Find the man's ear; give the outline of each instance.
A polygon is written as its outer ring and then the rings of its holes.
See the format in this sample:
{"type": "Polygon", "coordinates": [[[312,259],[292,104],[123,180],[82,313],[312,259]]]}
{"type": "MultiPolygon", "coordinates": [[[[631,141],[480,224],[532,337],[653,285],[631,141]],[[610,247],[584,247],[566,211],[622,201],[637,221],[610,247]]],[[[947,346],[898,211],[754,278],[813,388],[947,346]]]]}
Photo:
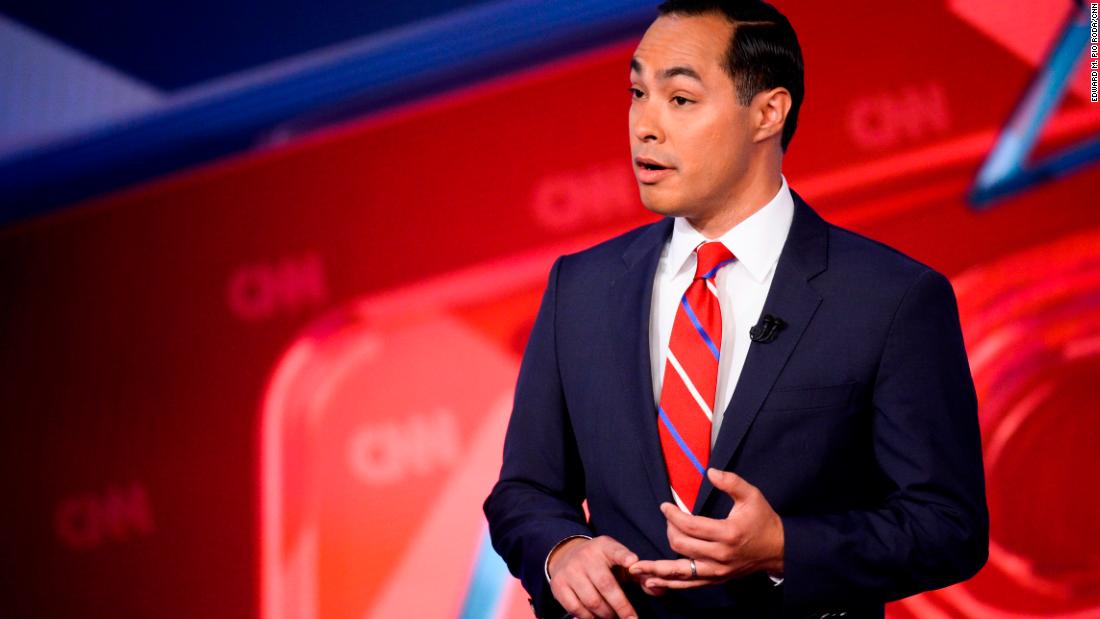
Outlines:
{"type": "Polygon", "coordinates": [[[781,137],[786,118],[792,104],[792,99],[789,91],[783,87],[776,88],[760,92],[755,95],[752,102],[753,116],[756,127],[754,142],[761,142],[776,136],[781,137]]]}

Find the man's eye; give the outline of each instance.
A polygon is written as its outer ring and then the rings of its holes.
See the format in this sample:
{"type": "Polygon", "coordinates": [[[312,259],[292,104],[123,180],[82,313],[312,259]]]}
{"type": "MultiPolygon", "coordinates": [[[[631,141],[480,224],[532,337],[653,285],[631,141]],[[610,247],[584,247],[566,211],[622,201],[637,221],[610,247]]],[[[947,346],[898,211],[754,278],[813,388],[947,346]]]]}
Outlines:
{"type": "Polygon", "coordinates": [[[684,106],[692,101],[682,96],[677,96],[672,98],[672,101],[676,103],[677,106],[684,106]]]}
{"type": "Polygon", "coordinates": [[[630,86],[629,90],[635,99],[636,98],[640,98],[642,97],[644,93],[638,89],[630,86]]]}

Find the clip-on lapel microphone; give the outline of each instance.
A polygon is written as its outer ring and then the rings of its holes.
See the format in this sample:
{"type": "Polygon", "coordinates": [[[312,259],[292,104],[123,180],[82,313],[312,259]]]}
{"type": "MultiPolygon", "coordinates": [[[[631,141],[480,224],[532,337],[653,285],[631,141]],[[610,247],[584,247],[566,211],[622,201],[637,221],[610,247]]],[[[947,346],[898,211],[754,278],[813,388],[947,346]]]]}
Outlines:
{"type": "Polygon", "coordinates": [[[756,325],[750,328],[750,339],[755,342],[766,343],[773,341],[780,330],[784,328],[786,324],[782,319],[770,314],[765,314],[756,325]]]}

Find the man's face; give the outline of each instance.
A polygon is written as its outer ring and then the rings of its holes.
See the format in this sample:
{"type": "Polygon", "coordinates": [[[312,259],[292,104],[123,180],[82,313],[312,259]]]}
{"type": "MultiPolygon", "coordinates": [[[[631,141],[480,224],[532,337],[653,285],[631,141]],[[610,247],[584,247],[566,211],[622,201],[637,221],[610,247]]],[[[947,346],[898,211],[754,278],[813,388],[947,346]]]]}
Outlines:
{"type": "Polygon", "coordinates": [[[723,68],[733,26],[720,14],[708,13],[700,16],[665,15],[658,18],[648,29],[635,51],[631,68],[632,100],[629,117],[632,158],[643,204],[650,210],[663,215],[699,217],[718,212],[743,188],[753,140],[749,124],[750,108],[738,104],[734,82],[723,68]],[[664,167],[658,170],[647,169],[646,160],[664,167]]]}

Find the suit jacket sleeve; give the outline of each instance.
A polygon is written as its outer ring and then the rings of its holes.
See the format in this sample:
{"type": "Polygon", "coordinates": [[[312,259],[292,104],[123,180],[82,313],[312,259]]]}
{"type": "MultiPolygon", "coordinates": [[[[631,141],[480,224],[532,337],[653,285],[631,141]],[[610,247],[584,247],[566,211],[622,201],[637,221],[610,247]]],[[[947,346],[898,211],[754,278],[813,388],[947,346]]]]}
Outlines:
{"type": "Polygon", "coordinates": [[[885,602],[964,580],[975,574],[986,561],[988,550],[988,523],[976,397],[961,330],[955,297],[949,280],[934,270],[925,270],[913,281],[897,308],[884,345],[872,395],[872,438],[875,458],[894,489],[883,504],[845,513],[809,514],[782,516],[785,535],[784,601],[794,608],[821,608],[853,602],[885,602]]]}
{"type": "Polygon", "coordinates": [[[559,258],[554,264],[520,367],[512,413],[506,434],[501,475],[484,504],[493,547],[504,559],[511,573],[519,578],[530,595],[537,615],[541,617],[561,617],[565,612],[554,598],[544,573],[544,562],[552,548],[564,538],[574,535],[592,535],[581,506],[585,495],[583,470],[567,412],[556,353],[557,285],[563,258],[559,258]]]}

